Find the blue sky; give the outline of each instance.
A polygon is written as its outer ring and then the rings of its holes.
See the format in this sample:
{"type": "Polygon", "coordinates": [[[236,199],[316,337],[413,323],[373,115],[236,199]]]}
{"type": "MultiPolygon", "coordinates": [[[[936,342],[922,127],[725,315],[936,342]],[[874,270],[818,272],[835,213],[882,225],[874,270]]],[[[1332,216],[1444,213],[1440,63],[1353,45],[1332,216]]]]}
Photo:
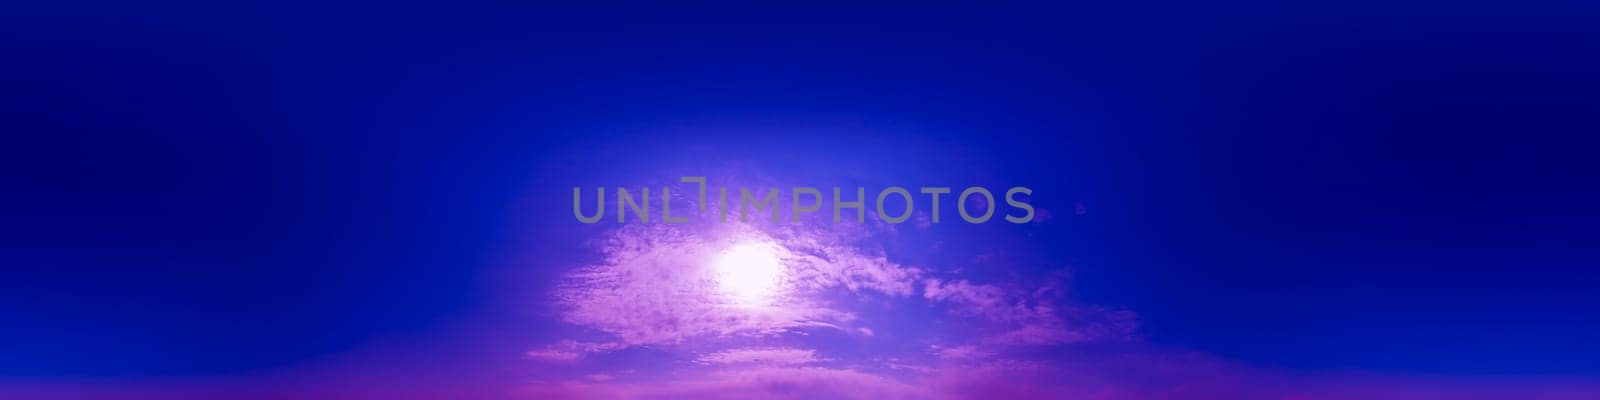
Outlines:
{"type": "MultiPolygon", "coordinates": [[[[1098,18],[1060,10],[659,10],[529,10],[480,14],[236,16],[9,17],[0,32],[7,143],[0,147],[0,319],[0,389],[43,396],[99,387],[110,393],[203,393],[230,388],[262,393],[380,393],[395,376],[437,376],[411,380],[427,394],[472,389],[485,396],[684,395],[640,392],[640,387],[693,388],[731,380],[721,368],[755,356],[775,371],[805,370],[826,386],[881,388],[886,395],[932,396],[902,388],[943,381],[951,392],[1008,381],[957,382],[939,373],[964,366],[1041,368],[1027,395],[1067,394],[1052,379],[1136,397],[1204,393],[1162,391],[1200,380],[1273,398],[1455,388],[1509,395],[1547,386],[1578,395],[1595,391],[1596,267],[1595,157],[1596,25],[1582,17],[1357,17],[1309,13],[1251,18],[1098,18]],[[570,216],[571,187],[664,186],[685,175],[708,175],[712,185],[882,189],[887,186],[1028,187],[1049,218],[1031,224],[832,225],[819,218],[800,224],[583,225],[570,216]],[[605,242],[644,239],[706,258],[678,263],[703,267],[744,241],[772,243],[786,274],[778,286],[797,297],[782,318],[753,317],[732,331],[640,331],[619,299],[676,287],[653,284],[618,292],[597,291],[581,272],[655,271],[605,242]],[[1057,339],[1020,344],[997,339],[1017,330],[1057,339]],[[668,379],[647,374],[685,365],[705,374],[668,379]],[[860,257],[871,275],[840,275],[842,262],[860,257]],[[1189,359],[1170,371],[1126,359],[1189,359]],[[833,255],[806,265],[805,252],[833,255]]],[[[690,299],[655,310],[670,316],[714,304],[690,299]]]]}

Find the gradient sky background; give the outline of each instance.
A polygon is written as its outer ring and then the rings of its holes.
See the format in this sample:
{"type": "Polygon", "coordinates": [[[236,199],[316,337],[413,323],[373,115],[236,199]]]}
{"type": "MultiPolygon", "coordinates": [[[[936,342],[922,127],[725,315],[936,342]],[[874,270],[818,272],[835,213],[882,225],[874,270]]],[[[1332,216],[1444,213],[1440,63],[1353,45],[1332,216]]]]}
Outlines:
{"type": "MultiPolygon", "coordinates": [[[[1600,395],[1600,191],[1595,153],[1600,147],[1600,22],[1591,17],[1485,17],[1505,10],[1455,10],[1450,17],[1383,17],[1330,10],[1274,10],[1273,17],[1203,17],[1210,9],[1110,18],[1057,9],[756,9],[524,10],[468,13],[352,7],[305,10],[262,9],[126,11],[67,17],[52,9],[12,13],[0,23],[0,137],[0,397],[37,398],[647,398],[706,397],[869,398],[1594,398],[1600,395]],[[1039,222],[961,224],[946,196],[940,224],[828,224],[829,208],[801,223],[617,224],[580,225],[571,214],[571,187],[663,186],[684,175],[708,175],[711,187],[866,187],[869,197],[884,186],[1031,187],[1039,222]],[[740,243],[764,243],[783,264],[783,276],[757,305],[730,303],[715,260],[740,243]]],[[[1515,14],[1570,13],[1553,7],[1515,14]]]]}

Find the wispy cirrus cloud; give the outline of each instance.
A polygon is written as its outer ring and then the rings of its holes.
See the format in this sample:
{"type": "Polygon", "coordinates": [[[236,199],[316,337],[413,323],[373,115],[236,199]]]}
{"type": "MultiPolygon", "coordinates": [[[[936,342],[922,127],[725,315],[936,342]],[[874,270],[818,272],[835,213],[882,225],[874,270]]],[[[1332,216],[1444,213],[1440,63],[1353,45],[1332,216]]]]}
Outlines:
{"type": "Polygon", "coordinates": [[[567,363],[576,361],[592,353],[604,352],[620,348],[624,345],[617,343],[606,343],[580,342],[572,340],[563,340],[539,350],[527,351],[526,356],[534,360],[557,363],[567,363]]]}
{"type": "Polygon", "coordinates": [[[984,321],[992,333],[981,341],[988,344],[1011,345],[1054,345],[1099,340],[1130,340],[1137,327],[1137,315],[1129,311],[1066,302],[1061,292],[1060,277],[1043,286],[1032,290],[988,284],[975,284],[965,280],[950,280],[928,279],[923,282],[923,295],[927,300],[948,306],[951,314],[984,321]]]}
{"type": "Polygon", "coordinates": [[[1159,347],[1139,340],[1139,316],[1132,311],[1086,303],[1069,297],[1066,271],[1007,247],[964,248],[941,239],[916,241],[936,228],[899,229],[870,218],[864,223],[822,224],[716,223],[714,217],[684,224],[623,224],[593,237],[598,260],[569,270],[552,296],[562,322],[594,335],[552,343],[527,353],[541,368],[514,397],[572,399],[784,398],[875,399],[1209,399],[1316,400],[1444,398],[1487,399],[1522,398],[1585,399],[1600,391],[1600,385],[1582,379],[1543,381],[1510,379],[1497,382],[1391,375],[1298,374],[1254,367],[1191,351],[1159,347]],[[750,293],[723,270],[729,249],[759,247],[779,265],[770,282],[759,273],[759,303],[729,297],[728,292],[750,293]],[[907,262],[907,251],[925,260],[965,260],[934,268],[907,262]],[[891,244],[901,245],[901,254],[888,250],[891,244]]]}
{"type": "MultiPolygon", "coordinates": [[[[817,327],[843,330],[858,315],[819,300],[818,292],[839,288],[853,292],[868,291],[894,296],[910,296],[921,270],[889,262],[880,252],[873,253],[850,241],[866,235],[860,226],[825,230],[800,228],[761,230],[738,224],[642,225],[620,226],[598,243],[603,261],[570,272],[554,295],[563,310],[563,321],[614,335],[625,345],[676,343],[697,336],[768,335],[792,329],[817,327]],[[757,307],[735,304],[719,294],[729,284],[713,267],[727,249],[747,243],[767,243],[782,266],[769,303],[757,307]]],[[[865,334],[872,330],[850,329],[865,334]]]]}
{"type": "MultiPolygon", "coordinates": [[[[1044,363],[1011,358],[1009,347],[1050,346],[1130,337],[1136,319],[1132,314],[1073,303],[1060,290],[1063,279],[1050,279],[1042,286],[974,282],[957,268],[938,273],[892,259],[885,245],[908,233],[871,217],[865,223],[817,224],[725,224],[706,218],[683,224],[624,224],[606,231],[593,242],[600,260],[568,272],[553,295],[562,322],[601,333],[603,346],[588,348],[567,340],[530,352],[529,356],[572,365],[570,370],[582,373],[536,385],[538,395],[562,398],[949,398],[945,374],[992,370],[998,376],[1040,372],[1044,363]],[[748,274],[735,274],[732,282],[724,269],[732,249],[759,248],[779,264],[776,281],[757,284],[765,293],[756,304],[725,295],[748,274]],[[637,368],[642,361],[610,362],[594,359],[593,355],[641,347],[652,366],[678,365],[684,373],[640,374],[615,374],[617,367],[637,368]],[[587,376],[612,377],[598,381],[587,376]]],[[[940,249],[942,242],[922,243],[922,247],[940,249]]]]}
{"type": "Polygon", "coordinates": [[[989,358],[995,355],[994,353],[978,349],[975,345],[963,345],[952,347],[944,347],[934,346],[933,351],[939,358],[947,360],[961,360],[989,358]]]}
{"type": "Polygon", "coordinates": [[[527,398],[593,399],[826,399],[938,399],[938,394],[932,390],[870,373],[847,369],[811,367],[755,367],[736,369],[728,369],[676,379],[668,379],[646,382],[595,384],[578,381],[544,382],[528,385],[518,394],[527,398]]]}
{"type": "Polygon", "coordinates": [[[742,349],[731,349],[705,355],[698,358],[698,362],[705,364],[750,364],[773,365],[799,365],[813,363],[824,360],[817,358],[815,350],[791,348],[746,348],[742,349]]]}

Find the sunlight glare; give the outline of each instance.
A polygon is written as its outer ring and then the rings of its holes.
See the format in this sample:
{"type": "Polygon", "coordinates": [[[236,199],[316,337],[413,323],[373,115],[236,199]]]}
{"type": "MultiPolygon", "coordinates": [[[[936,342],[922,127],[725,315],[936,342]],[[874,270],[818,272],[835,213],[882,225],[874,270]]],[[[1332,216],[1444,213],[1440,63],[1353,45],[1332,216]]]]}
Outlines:
{"type": "Polygon", "coordinates": [[[716,261],[714,267],[718,287],[734,304],[747,307],[764,306],[772,302],[784,273],[784,267],[781,263],[775,249],[771,245],[754,243],[743,243],[726,250],[716,261]]]}

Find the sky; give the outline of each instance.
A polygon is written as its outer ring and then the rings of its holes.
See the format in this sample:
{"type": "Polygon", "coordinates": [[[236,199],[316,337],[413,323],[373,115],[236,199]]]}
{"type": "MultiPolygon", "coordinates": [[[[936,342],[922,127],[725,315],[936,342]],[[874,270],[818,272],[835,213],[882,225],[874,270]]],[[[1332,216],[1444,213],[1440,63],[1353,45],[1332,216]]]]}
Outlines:
{"type": "Polygon", "coordinates": [[[1595,182],[1600,24],[1577,4],[1514,10],[1430,7],[1370,9],[1162,9],[1099,15],[1086,8],[707,8],[442,10],[400,7],[12,10],[0,25],[0,138],[0,397],[51,399],[233,398],[564,399],[782,398],[945,399],[1582,399],[1600,396],[1599,188],[1595,182]],[[705,176],[707,192],[778,189],[778,223],[761,214],[719,222],[716,200],[702,203],[684,176],[705,176]],[[878,192],[893,185],[913,193],[909,220],[892,224],[873,210],[878,192]],[[972,186],[996,195],[986,224],[962,222],[954,196],[972,186]],[[617,189],[651,190],[651,221],[617,221],[617,189]],[[867,196],[863,221],[832,222],[833,187],[850,200],[859,186],[867,196]],[[1028,187],[1032,221],[1008,223],[1007,189],[1028,187]],[[792,188],[819,188],[821,209],[793,220],[792,188]],[[605,204],[603,220],[587,225],[574,216],[574,187],[586,214],[605,204]],[[952,187],[935,209],[919,187],[952,187]],[[684,224],[660,222],[664,187],[673,212],[684,224]]]}

